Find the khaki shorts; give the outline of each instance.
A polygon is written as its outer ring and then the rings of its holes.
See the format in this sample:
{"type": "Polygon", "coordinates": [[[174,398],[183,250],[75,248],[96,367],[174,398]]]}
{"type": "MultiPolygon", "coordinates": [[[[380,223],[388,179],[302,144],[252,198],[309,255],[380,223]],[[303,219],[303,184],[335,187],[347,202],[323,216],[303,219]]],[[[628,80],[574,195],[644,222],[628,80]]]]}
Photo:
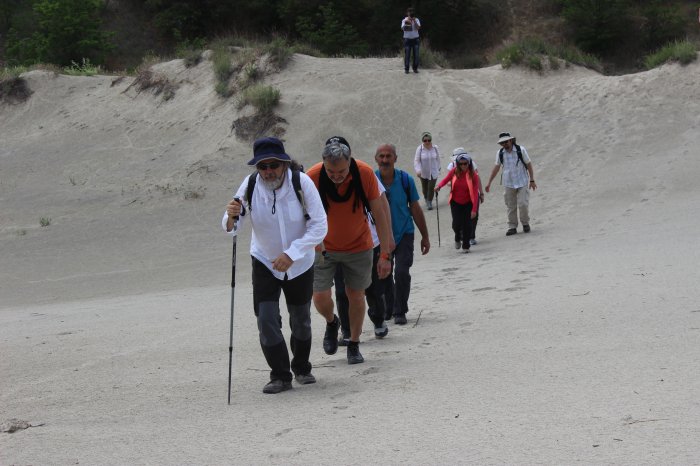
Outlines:
{"type": "Polygon", "coordinates": [[[373,250],[369,249],[370,250],[352,253],[336,252],[327,251],[323,254],[316,252],[314,265],[314,281],[313,286],[314,292],[329,290],[333,285],[333,281],[335,273],[337,267],[342,267],[346,287],[356,290],[363,290],[370,286],[372,280],[373,250]]]}

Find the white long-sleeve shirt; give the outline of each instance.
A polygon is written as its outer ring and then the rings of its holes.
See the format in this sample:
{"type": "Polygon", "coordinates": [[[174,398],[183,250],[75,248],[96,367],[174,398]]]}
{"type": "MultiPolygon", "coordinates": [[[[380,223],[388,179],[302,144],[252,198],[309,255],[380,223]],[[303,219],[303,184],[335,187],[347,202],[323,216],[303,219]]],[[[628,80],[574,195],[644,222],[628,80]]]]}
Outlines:
{"type": "MultiPolygon", "coordinates": [[[[314,265],[314,248],[322,242],[327,233],[327,217],[319,194],[312,180],[305,173],[300,173],[300,182],[309,218],[308,222],[304,217],[302,206],[294,192],[291,181],[292,171],[288,169],[282,186],[274,191],[265,186],[261,179],[257,180],[252,197],[252,208],[248,210],[248,202],[243,200],[245,215],[240,216],[229,235],[236,236],[247,219],[252,225],[252,237],[250,247],[250,254],[266,266],[277,279],[284,279],[285,272],[273,270],[272,263],[280,254],[285,253],[294,261],[286,273],[289,280],[301,275],[314,265]]],[[[244,179],[234,197],[245,199],[249,176],[244,179]]],[[[225,211],[222,221],[222,227],[226,230],[229,214],[225,211]]]]}
{"type": "Polygon", "coordinates": [[[419,177],[425,179],[437,179],[440,171],[440,162],[439,147],[436,145],[432,145],[430,149],[426,149],[422,144],[417,147],[414,159],[414,168],[419,177]]]}

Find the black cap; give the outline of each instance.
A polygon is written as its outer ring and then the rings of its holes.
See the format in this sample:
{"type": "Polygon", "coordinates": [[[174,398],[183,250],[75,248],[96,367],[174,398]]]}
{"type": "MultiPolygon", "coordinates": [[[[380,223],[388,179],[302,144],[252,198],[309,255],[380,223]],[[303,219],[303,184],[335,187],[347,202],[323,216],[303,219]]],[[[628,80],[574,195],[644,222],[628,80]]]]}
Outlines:
{"type": "Polygon", "coordinates": [[[333,143],[337,143],[342,144],[346,146],[351,150],[350,145],[344,137],[340,136],[333,136],[328,139],[325,144],[326,146],[333,143]]]}

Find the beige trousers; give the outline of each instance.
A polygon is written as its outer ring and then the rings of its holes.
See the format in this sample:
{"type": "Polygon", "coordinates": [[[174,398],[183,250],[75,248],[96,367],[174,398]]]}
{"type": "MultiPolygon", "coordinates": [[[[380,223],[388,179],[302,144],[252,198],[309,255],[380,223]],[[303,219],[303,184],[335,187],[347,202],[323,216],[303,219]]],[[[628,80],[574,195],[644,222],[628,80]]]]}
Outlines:
{"type": "Polygon", "coordinates": [[[518,188],[511,188],[505,187],[504,196],[505,203],[507,208],[508,228],[511,229],[517,228],[518,224],[518,210],[519,212],[520,221],[522,225],[529,225],[530,220],[529,215],[529,195],[528,186],[518,188]]]}

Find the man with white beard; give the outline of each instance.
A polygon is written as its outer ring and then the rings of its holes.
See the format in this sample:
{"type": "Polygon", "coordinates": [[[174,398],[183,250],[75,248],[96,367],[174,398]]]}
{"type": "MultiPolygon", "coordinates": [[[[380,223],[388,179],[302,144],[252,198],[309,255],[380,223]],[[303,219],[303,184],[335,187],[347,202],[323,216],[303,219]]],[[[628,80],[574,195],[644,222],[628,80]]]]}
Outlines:
{"type": "Polygon", "coordinates": [[[256,166],[256,172],[245,179],[228,205],[222,220],[222,226],[231,235],[236,236],[247,217],[252,225],[251,253],[254,309],[257,320],[262,351],[271,370],[270,381],[263,388],[264,393],[276,394],[292,388],[292,371],[298,384],[316,383],[309,360],[311,345],[311,325],[310,308],[313,291],[315,246],[322,242],[327,232],[327,217],[317,189],[309,177],[297,170],[280,140],[272,137],[257,140],[254,144],[254,157],[247,164],[256,166]],[[291,331],[290,345],[293,357],[290,364],[289,355],[282,330],[279,302],[281,291],[285,295],[291,331]]]}

